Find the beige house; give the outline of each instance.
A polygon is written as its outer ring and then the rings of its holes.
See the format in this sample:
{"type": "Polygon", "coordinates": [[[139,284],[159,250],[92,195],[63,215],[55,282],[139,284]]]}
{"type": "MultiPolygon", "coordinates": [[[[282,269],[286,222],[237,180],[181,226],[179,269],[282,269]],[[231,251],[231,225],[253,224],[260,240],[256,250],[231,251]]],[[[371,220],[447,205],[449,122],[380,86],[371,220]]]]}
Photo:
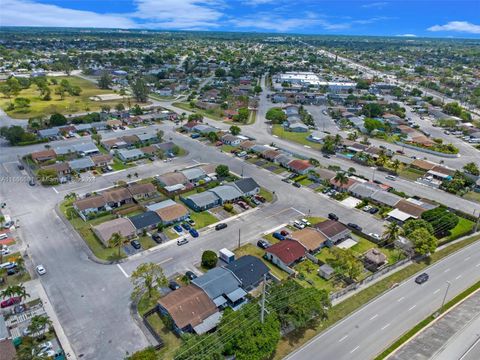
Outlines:
{"type": "Polygon", "coordinates": [[[114,233],[120,233],[122,237],[126,239],[130,239],[136,237],[136,230],[134,226],[131,221],[127,218],[118,218],[100,224],[93,227],[92,226],[92,230],[98,238],[106,246],[108,246],[108,242],[111,237],[114,233]]]}

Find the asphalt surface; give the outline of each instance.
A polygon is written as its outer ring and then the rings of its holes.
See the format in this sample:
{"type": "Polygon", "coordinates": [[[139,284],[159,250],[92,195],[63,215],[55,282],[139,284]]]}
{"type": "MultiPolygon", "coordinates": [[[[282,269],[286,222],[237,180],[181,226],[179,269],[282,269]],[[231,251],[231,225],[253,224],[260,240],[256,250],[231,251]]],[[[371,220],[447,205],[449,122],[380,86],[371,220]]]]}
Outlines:
{"type": "Polygon", "coordinates": [[[480,243],[474,243],[426,269],[425,272],[430,275],[430,280],[421,285],[416,284],[413,277],[369,303],[353,314],[326,331],[317,336],[304,346],[289,355],[286,359],[292,360],[315,359],[319,360],[342,359],[368,360],[373,358],[392,342],[440,307],[449,281],[451,285],[446,297],[448,301],[480,279],[480,243]]]}

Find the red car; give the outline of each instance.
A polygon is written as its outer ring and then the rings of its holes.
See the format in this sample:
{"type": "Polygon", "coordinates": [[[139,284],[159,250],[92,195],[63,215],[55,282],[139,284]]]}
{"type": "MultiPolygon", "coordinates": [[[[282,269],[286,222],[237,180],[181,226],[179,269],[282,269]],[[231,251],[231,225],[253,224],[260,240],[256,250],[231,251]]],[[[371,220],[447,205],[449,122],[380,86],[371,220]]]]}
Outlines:
{"type": "Polygon", "coordinates": [[[1,308],[5,308],[19,303],[21,302],[21,298],[19,297],[12,297],[8,299],[1,302],[0,305],[1,308]]]}
{"type": "Polygon", "coordinates": [[[289,234],[288,231],[284,230],[283,230],[279,233],[283,236],[287,236],[289,234]]]}

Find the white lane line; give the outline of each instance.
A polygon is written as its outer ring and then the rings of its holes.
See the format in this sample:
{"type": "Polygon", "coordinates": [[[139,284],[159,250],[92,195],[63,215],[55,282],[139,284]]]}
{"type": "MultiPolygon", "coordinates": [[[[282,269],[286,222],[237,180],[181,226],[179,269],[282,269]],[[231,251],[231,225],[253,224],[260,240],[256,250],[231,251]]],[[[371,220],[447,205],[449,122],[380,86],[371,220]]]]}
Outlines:
{"type": "Polygon", "coordinates": [[[378,314],[376,314],[369,319],[372,320],[378,317],[378,314]]]}
{"type": "Polygon", "coordinates": [[[416,306],[417,305],[414,305],[407,310],[409,311],[413,310],[416,306]]]}
{"type": "Polygon", "coordinates": [[[465,258],[464,261],[464,262],[468,261],[471,257],[469,256],[465,258]]]}
{"type": "Polygon", "coordinates": [[[463,275],[459,275],[454,279],[456,280],[460,279],[462,276],[463,275]]]}
{"type": "Polygon", "coordinates": [[[340,339],[339,338],[339,342],[341,342],[345,340],[347,337],[348,339],[348,335],[346,335],[340,339]]]}
{"type": "Polygon", "coordinates": [[[291,209],[301,214],[301,215],[305,215],[306,214],[302,212],[295,208],[291,207],[291,209]]]}
{"type": "Polygon", "coordinates": [[[127,279],[128,277],[129,279],[129,276],[121,266],[120,264],[117,264],[117,266],[127,279]]]}
{"type": "Polygon", "coordinates": [[[352,353],[356,351],[359,347],[360,346],[356,346],[355,348],[350,351],[350,353],[352,353]]]}
{"type": "Polygon", "coordinates": [[[476,267],[480,267],[480,263],[479,262],[476,266],[476,267]]]}
{"type": "Polygon", "coordinates": [[[383,328],[382,326],[381,330],[384,330],[390,326],[390,323],[386,324],[383,328]]]}
{"type": "Polygon", "coordinates": [[[439,289],[436,290],[432,293],[435,294],[439,292],[441,290],[439,289]]]}
{"type": "Polygon", "coordinates": [[[52,187],[52,188],[55,192],[56,193],[58,194],[59,193],[55,187],[52,187]]]}
{"type": "Polygon", "coordinates": [[[402,297],[398,299],[397,302],[400,302],[404,300],[405,298],[406,297],[402,297]]]}
{"type": "Polygon", "coordinates": [[[444,269],[444,273],[446,273],[450,271],[450,268],[449,268],[445,270],[444,269]]]}
{"type": "Polygon", "coordinates": [[[157,263],[160,265],[172,260],[173,260],[173,257],[172,257],[165,259],[157,263]]]}

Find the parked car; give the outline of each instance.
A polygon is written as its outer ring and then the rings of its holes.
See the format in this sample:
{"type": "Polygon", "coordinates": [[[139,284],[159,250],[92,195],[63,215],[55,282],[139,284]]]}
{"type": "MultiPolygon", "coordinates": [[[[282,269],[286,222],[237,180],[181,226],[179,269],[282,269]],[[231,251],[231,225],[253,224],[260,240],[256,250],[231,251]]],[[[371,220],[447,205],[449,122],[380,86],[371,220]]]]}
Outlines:
{"type": "Polygon", "coordinates": [[[130,243],[132,247],[138,250],[139,249],[141,249],[141,245],[139,241],[137,240],[132,240],[130,243]]]}
{"type": "Polygon", "coordinates": [[[191,228],[190,224],[189,224],[185,222],[180,225],[187,231],[189,231],[191,228]]]}
{"type": "Polygon", "coordinates": [[[189,231],[190,235],[195,238],[199,237],[199,234],[197,230],[193,228],[192,227],[189,231]]]}
{"type": "Polygon", "coordinates": [[[177,240],[177,245],[180,246],[188,243],[189,242],[188,239],[184,238],[185,239],[177,240]]]}
{"type": "Polygon", "coordinates": [[[331,158],[331,156],[327,154],[324,154],[323,157],[329,159],[331,158]]]}
{"type": "Polygon", "coordinates": [[[349,227],[356,230],[360,232],[362,231],[362,228],[358,225],[354,223],[348,223],[348,227],[349,227]]]}
{"type": "Polygon", "coordinates": [[[328,216],[329,219],[331,220],[338,221],[339,219],[337,215],[333,213],[329,213],[328,216]]]}
{"type": "Polygon", "coordinates": [[[266,249],[271,246],[269,242],[265,240],[262,239],[257,242],[257,246],[263,249],[266,249]]]}
{"type": "Polygon", "coordinates": [[[176,281],[171,280],[171,282],[170,280],[168,286],[172,291],[176,290],[180,288],[180,286],[176,281]]]}
{"type": "Polygon", "coordinates": [[[372,206],[368,205],[366,206],[364,206],[362,210],[366,212],[369,212],[372,208],[372,206]]]}
{"type": "Polygon", "coordinates": [[[282,236],[286,236],[290,233],[286,230],[281,230],[280,233],[282,236]]]}
{"type": "Polygon", "coordinates": [[[290,183],[292,181],[288,178],[283,178],[280,180],[286,183],[290,183]]]}
{"type": "Polygon", "coordinates": [[[21,298],[19,297],[12,297],[10,298],[5,300],[0,303],[0,307],[3,308],[4,308],[17,304],[21,302],[21,298]]]}
{"type": "Polygon", "coordinates": [[[31,186],[35,186],[36,184],[35,180],[34,179],[30,179],[29,181],[29,185],[31,186]]]}
{"type": "Polygon", "coordinates": [[[296,220],[293,222],[293,226],[298,229],[302,229],[305,228],[305,224],[303,222],[296,220]]]}
{"type": "Polygon", "coordinates": [[[267,201],[266,200],[265,197],[264,197],[260,195],[257,194],[254,196],[255,198],[256,199],[263,203],[267,201]]]}
{"type": "Polygon", "coordinates": [[[423,273],[421,274],[415,278],[415,282],[418,284],[422,284],[426,282],[427,280],[428,282],[429,276],[427,273],[423,273]]]}
{"type": "Polygon", "coordinates": [[[197,278],[197,276],[194,272],[190,271],[187,271],[185,274],[185,275],[189,280],[193,280],[197,278]]]}
{"type": "Polygon", "coordinates": [[[245,210],[249,208],[248,204],[242,201],[238,201],[237,203],[241,208],[245,210]]]}
{"type": "Polygon", "coordinates": [[[37,265],[36,270],[39,275],[42,275],[46,274],[46,270],[44,266],[42,265],[37,265]]]}
{"type": "Polygon", "coordinates": [[[294,187],[301,188],[301,184],[297,182],[293,182],[292,184],[294,187]]]}
{"type": "Polygon", "coordinates": [[[215,226],[215,230],[219,231],[220,230],[227,228],[228,225],[225,223],[220,223],[215,226]]]}
{"type": "Polygon", "coordinates": [[[183,231],[181,226],[177,224],[178,225],[176,225],[173,227],[175,231],[179,232],[180,233],[183,231]]]}
{"type": "Polygon", "coordinates": [[[162,242],[162,238],[160,234],[159,233],[155,233],[152,235],[152,239],[157,243],[161,243],[162,242]]]}
{"type": "Polygon", "coordinates": [[[378,208],[372,207],[369,211],[370,214],[376,214],[379,210],[378,208]]]}
{"type": "Polygon", "coordinates": [[[285,238],[282,234],[278,232],[275,232],[271,235],[275,238],[282,241],[286,239],[285,238]]]}
{"type": "Polygon", "coordinates": [[[194,220],[190,218],[188,218],[187,217],[186,222],[192,226],[195,226],[196,224],[194,220]]]}
{"type": "Polygon", "coordinates": [[[303,218],[299,220],[306,226],[311,226],[311,224],[307,219],[303,218]]]}
{"type": "Polygon", "coordinates": [[[393,181],[396,181],[397,177],[392,175],[388,175],[386,176],[385,177],[385,178],[393,181]]]}
{"type": "Polygon", "coordinates": [[[19,170],[24,170],[24,165],[20,163],[17,165],[17,166],[19,170]]]}
{"type": "Polygon", "coordinates": [[[381,238],[379,234],[375,233],[369,233],[368,235],[373,238],[377,240],[380,240],[381,238]]]}

